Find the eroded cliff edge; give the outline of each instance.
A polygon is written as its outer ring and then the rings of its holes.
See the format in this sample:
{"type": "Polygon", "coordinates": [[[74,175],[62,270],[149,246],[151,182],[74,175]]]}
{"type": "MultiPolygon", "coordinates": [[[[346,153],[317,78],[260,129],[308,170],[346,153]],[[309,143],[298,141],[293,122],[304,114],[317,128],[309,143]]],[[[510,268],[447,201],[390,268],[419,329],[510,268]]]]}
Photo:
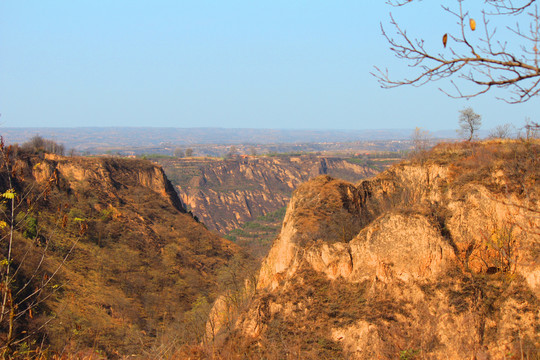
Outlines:
{"type": "MultiPolygon", "coordinates": [[[[540,225],[539,190],[540,146],[538,142],[515,142],[440,145],[429,153],[397,165],[373,179],[363,181],[356,185],[326,177],[319,177],[300,186],[290,202],[281,232],[262,265],[253,298],[248,307],[229,317],[233,331],[221,333],[215,331],[210,335],[222,340],[222,353],[234,353],[239,346],[245,354],[262,354],[279,358],[340,358],[361,359],[430,358],[468,359],[537,358],[540,347],[540,225]]],[[[213,312],[216,319],[228,308],[221,303],[221,313],[213,312]]]]}

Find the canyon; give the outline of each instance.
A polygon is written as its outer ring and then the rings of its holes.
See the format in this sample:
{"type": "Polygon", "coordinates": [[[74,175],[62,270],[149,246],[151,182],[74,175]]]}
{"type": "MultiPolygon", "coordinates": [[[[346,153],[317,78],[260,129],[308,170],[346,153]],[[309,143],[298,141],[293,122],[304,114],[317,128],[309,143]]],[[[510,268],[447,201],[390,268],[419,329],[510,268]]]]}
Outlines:
{"type": "Polygon", "coordinates": [[[540,143],[536,140],[496,140],[442,144],[381,170],[319,156],[275,158],[187,159],[173,163],[174,186],[161,167],[150,161],[110,157],[67,157],[43,153],[32,154],[6,149],[0,180],[3,191],[3,235],[5,240],[13,223],[12,255],[3,245],[1,270],[16,269],[7,294],[16,294],[7,304],[20,312],[11,330],[7,318],[1,323],[0,340],[12,344],[12,353],[41,344],[52,354],[63,353],[73,357],[122,358],[130,354],[140,358],[203,359],[440,359],[536,359],[540,353],[540,187],[540,143]],[[240,242],[234,243],[217,234],[250,218],[287,205],[280,229],[266,251],[255,256],[240,242]],[[229,217],[206,226],[194,211],[215,201],[229,217]],[[6,210],[10,201],[17,205],[11,218],[6,210]]]}
{"type": "Polygon", "coordinates": [[[348,162],[343,159],[305,155],[303,156],[280,156],[272,157],[238,156],[233,159],[220,159],[204,158],[165,160],[159,161],[170,178],[175,184],[180,197],[185,205],[210,229],[226,234],[232,230],[239,228],[241,224],[250,221],[286,206],[293,191],[297,186],[315,176],[326,174],[353,181],[374,175],[378,172],[373,168],[348,162]]]}

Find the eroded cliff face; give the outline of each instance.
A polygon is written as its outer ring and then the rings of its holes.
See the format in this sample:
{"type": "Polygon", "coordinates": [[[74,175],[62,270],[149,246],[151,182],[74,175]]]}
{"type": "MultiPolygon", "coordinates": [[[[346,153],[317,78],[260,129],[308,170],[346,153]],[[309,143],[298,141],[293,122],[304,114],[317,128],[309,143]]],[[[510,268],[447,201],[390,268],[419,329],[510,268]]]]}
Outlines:
{"type": "Polygon", "coordinates": [[[39,183],[50,181],[62,182],[64,186],[67,186],[69,191],[79,191],[93,185],[99,186],[101,190],[105,190],[110,197],[118,197],[116,193],[118,189],[126,189],[131,186],[138,187],[143,187],[154,192],[165,199],[179,211],[186,212],[185,207],[180,200],[171,183],[167,178],[162,168],[147,162],[113,158],[83,158],[79,157],[69,158],[45,153],[44,160],[33,164],[36,159],[27,159],[27,162],[19,161],[19,166],[27,172],[39,183]]]}
{"type": "Polygon", "coordinates": [[[278,358],[339,358],[362,359],[428,358],[471,359],[536,358],[540,353],[540,269],[539,144],[514,142],[492,143],[441,145],[428,155],[400,164],[374,178],[355,185],[327,177],[319,177],[300,186],[291,199],[282,230],[262,265],[253,302],[235,318],[235,330],[227,335],[223,348],[229,351],[232,342],[246,344],[243,351],[260,353],[278,358]]]}
{"type": "Polygon", "coordinates": [[[353,182],[374,175],[377,171],[367,167],[350,163],[342,159],[310,156],[299,156],[297,157],[249,157],[224,160],[198,160],[195,170],[190,176],[186,164],[196,160],[180,159],[176,165],[180,174],[176,176],[172,165],[165,165],[173,178],[177,177],[180,183],[177,188],[182,200],[188,207],[208,228],[226,234],[244,223],[282,208],[288,204],[292,191],[303,182],[318,175],[327,174],[353,182]]]}

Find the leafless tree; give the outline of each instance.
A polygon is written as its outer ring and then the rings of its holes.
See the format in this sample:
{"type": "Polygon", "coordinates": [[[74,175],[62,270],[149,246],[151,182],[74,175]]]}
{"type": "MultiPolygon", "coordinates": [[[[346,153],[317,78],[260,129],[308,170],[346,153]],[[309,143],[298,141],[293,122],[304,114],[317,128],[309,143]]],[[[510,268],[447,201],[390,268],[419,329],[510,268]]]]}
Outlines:
{"type": "Polygon", "coordinates": [[[413,146],[413,151],[416,155],[417,154],[424,152],[428,149],[430,141],[430,136],[429,131],[425,130],[423,130],[419,127],[416,127],[412,134],[411,139],[413,146]]]}
{"type": "Polygon", "coordinates": [[[540,124],[535,122],[531,122],[530,118],[526,118],[525,120],[525,124],[523,127],[524,134],[522,136],[520,133],[520,137],[524,137],[528,142],[531,138],[532,139],[538,138],[540,134],[540,124]]]}
{"type": "MultiPolygon", "coordinates": [[[[431,81],[450,78],[453,90],[441,90],[449,96],[457,98],[470,98],[487,92],[495,88],[510,90],[501,99],[510,103],[524,102],[540,94],[540,18],[536,0],[483,0],[481,17],[476,19],[467,10],[464,0],[455,0],[456,6],[441,5],[442,11],[454,17],[457,21],[457,26],[440,35],[442,42],[436,47],[427,44],[423,38],[412,37],[395,19],[390,13],[390,27],[381,25],[382,31],[396,57],[404,60],[417,71],[411,78],[397,79],[390,76],[388,71],[376,67],[374,74],[385,89],[402,85],[419,86],[431,81]],[[475,91],[461,92],[464,82],[476,85],[475,91]],[[492,26],[491,22],[496,22],[498,26],[492,26]]],[[[387,0],[389,4],[395,7],[407,6],[418,1],[412,0],[387,0]]]]}
{"type": "Polygon", "coordinates": [[[229,149],[229,150],[225,157],[227,158],[231,158],[237,155],[238,155],[238,150],[236,146],[234,145],[232,145],[229,149]]]}
{"type": "Polygon", "coordinates": [[[491,138],[500,139],[505,139],[511,137],[511,133],[512,125],[508,123],[507,124],[499,125],[494,128],[490,133],[489,137],[491,138]]]}
{"type": "Polygon", "coordinates": [[[462,110],[460,110],[459,121],[460,128],[459,132],[462,136],[467,137],[467,141],[471,141],[474,137],[476,133],[480,128],[481,124],[481,116],[475,113],[471,106],[462,110]]]}
{"type": "Polygon", "coordinates": [[[174,157],[181,158],[185,157],[184,156],[184,150],[180,148],[176,148],[174,151],[174,157]]]}
{"type": "Polygon", "coordinates": [[[42,152],[46,152],[55,154],[60,155],[64,155],[65,148],[64,145],[56,143],[55,141],[46,139],[38,135],[36,135],[28,141],[22,144],[21,147],[24,150],[29,151],[35,153],[42,152]]]}

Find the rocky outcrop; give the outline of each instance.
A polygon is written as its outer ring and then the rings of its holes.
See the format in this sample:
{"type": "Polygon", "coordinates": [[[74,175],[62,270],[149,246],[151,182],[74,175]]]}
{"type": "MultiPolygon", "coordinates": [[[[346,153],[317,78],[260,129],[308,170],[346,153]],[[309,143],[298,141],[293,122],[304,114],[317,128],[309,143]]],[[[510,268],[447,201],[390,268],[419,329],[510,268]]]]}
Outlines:
{"type": "Polygon", "coordinates": [[[372,179],[365,180],[356,185],[325,177],[316,178],[299,187],[291,199],[281,232],[261,267],[256,294],[249,309],[239,314],[235,322],[235,331],[229,333],[224,343],[243,342],[249,344],[242,351],[252,351],[276,357],[369,359],[420,358],[478,359],[535,358],[540,352],[540,285],[538,281],[540,268],[539,167],[540,144],[514,143],[444,145],[433,150],[429,156],[402,163],[372,179]]]}
{"type": "Polygon", "coordinates": [[[362,204],[365,199],[359,191],[352,185],[340,180],[335,180],[327,176],[322,176],[300,186],[288,207],[281,232],[275,241],[268,255],[263,262],[259,277],[258,287],[274,289],[279,285],[280,281],[293,275],[304,260],[311,261],[319,268],[319,262],[333,263],[333,267],[322,266],[330,272],[334,267],[348,269],[349,265],[336,262],[336,258],[343,259],[345,263],[351,260],[347,243],[361,228],[366,214],[362,214],[362,204]]]}

